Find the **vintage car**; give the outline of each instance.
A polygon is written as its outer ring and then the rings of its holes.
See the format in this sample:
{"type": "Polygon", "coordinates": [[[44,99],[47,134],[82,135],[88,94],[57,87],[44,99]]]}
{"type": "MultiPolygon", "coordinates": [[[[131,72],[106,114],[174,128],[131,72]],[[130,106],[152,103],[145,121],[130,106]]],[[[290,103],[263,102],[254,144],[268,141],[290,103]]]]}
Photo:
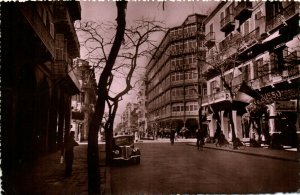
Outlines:
{"type": "Polygon", "coordinates": [[[140,163],[140,159],[141,153],[139,149],[135,147],[134,146],[134,136],[132,135],[118,135],[113,138],[112,153],[113,151],[113,161],[115,162],[119,161],[135,162],[133,163],[138,164],[140,163]]]}

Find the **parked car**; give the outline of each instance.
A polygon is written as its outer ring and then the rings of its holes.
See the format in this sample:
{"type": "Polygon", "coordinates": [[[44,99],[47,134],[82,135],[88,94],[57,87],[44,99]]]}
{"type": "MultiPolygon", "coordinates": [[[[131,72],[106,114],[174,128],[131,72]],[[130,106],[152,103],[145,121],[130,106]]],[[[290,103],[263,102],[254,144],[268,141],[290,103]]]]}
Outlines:
{"type": "Polygon", "coordinates": [[[140,163],[140,159],[141,153],[139,149],[134,146],[134,136],[132,135],[118,135],[113,138],[112,153],[113,151],[113,160],[114,162],[119,161],[123,161],[132,162],[136,164],[138,164],[140,163]]]}

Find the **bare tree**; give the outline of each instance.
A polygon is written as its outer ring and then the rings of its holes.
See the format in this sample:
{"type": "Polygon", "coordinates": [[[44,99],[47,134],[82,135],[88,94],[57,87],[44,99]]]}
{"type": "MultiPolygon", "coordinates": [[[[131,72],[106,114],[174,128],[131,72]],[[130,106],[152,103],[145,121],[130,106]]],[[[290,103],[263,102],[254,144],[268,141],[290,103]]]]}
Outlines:
{"type": "MultiPolygon", "coordinates": [[[[153,40],[152,35],[165,30],[160,22],[144,18],[140,20],[136,20],[132,26],[124,29],[124,37],[122,38],[118,53],[114,55],[115,62],[112,66],[110,62],[110,56],[113,49],[110,50],[110,54],[107,55],[109,48],[114,46],[116,41],[113,37],[104,37],[105,33],[119,27],[112,23],[103,23],[99,24],[96,22],[82,22],[77,25],[77,30],[81,33],[84,38],[83,44],[88,52],[88,60],[93,63],[93,65],[101,71],[101,74],[98,86],[98,99],[95,112],[97,117],[94,118],[99,122],[93,121],[93,123],[100,123],[103,118],[103,114],[106,102],[108,110],[108,118],[105,123],[106,149],[106,155],[107,163],[110,163],[111,159],[113,128],[115,118],[119,104],[123,96],[129,92],[134,86],[133,82],[138,82],[134,78],[134,72],[139,68],[137,68],[147,57],[151,57],[156,48],[156,42],[157,38],[153,40]],[[125,85],[123,89],[118,91],[115,90],[115,81],[120,79],[124,80],[125,85]],[[98,102],[101,102],[101,113],[97,112],[97,108],[98,102]],[[108,72],[106,67],[110,64],[108,72]]],[[[89,145],[92,139],[93,146],[96,141],[95,137],[99,130],[95,131],[89,133],[89,145]],[[94,136],[91,139],[90,136],[94,136]]]]}
{"type": "MultiPolygon", "coordinates": [[[[92,118],[88,134],[88,149],[87,153],[88,165],[88,188],[89,194],[100,194],[100,179],[99,160],[98,137],[98,133],[103,117],[105,109],[105,104],[108,97],[108,91],[107,86],[112,73],[113,68],[121,46],[124,39],[125,30],[126,26],[126,15],[127,1],[116,1],[117,13],[117,24],[115,37],[112,38],[112,45],[110,49],[109,54],[106,59],[100,78],[99,78],[97,94],[98,98],[95,107],[95,111],[92,118]]],[[[95,48],[96,51],[100,48],[95,48]]]]}
{"type": "MultiPolygon", "coordinates": [[[[108,119],[105,123],[106,151],[106,159],[108,164],[111,162],[111,157],[113,130],[113,126],[119,103],[122,99],[122,97],[130,91],[139,80],[135,79],[134,76],[139,67],[139,64],[145,63],[146,58],[150,58],[156,49],[157,42],[151,36],[165,30],[162,26],[161,22],[143,18],[143,19],[134,21],[134,25],[128,27],[125,31],[125,35],[114,67],[109,77],[107,84],[108,95],[106,100],[108,108],[108,119]],[[115,85],[114,80],[124,80],[125,85],[123,89],[118,91],[114,90],[115,85]],[[131,83],[135,82],[135,84],[131,83]]],[[[79,27],[78,30],[87,34],[84,44],[89,52],[89,59],[97,66],[102,67],[101,65],[107,61],[106,55],[107,47],[110,47],[112,43],[110,38],[107,39],[101,36],[107,30],[115,28],[115,25],[111,23],[101,24],[101,25],[94,22],[82,22],[79,27]]]]}

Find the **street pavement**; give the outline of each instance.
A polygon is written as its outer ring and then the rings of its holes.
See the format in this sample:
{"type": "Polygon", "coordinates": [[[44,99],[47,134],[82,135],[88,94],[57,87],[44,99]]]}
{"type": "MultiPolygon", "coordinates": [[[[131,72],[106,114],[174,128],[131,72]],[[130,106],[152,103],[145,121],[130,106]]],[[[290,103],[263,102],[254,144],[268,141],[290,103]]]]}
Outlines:
{"type": "MultiPolygon", "coordinates": [[[[88,179],[87,170],[87,160],[86,158],[87,144],[81,144],[75,148],[74,151],[75,155],[73,167],[73,172],[71,177],[67,178],[64,177],[64,164],[60,164],[60,152],[56,152],[51,154],[46,155],[41,158],[31,167],[25,169],[16,170],[14,175],[9,177],[8,181],[12,182],[9,187],[11,194],[41,194],[50,195],[54,194],[69,195],[88,195],[87,183],[88,179]]],[[[206,143],[203,149],[222,150],[225,152],[236,152],[248,155],[260,156],[268,158],[299,162],[299,152],[286,150],[275,150],[264,148],[247,147],[243,150],[235,150],[224,147],[216,147],[214,144],[206,143]]],[[[101,190],[101,194],[111,194],[111,182],[110,167],[105,166],[105,147],[103,143],[100,143],[100,160],[101,190]]],[[[178,139],[174,142],[186,142],[186,144],[192,147],[196,147],[196,139],[178,139]]],[[[160,139],[156,140],[140,140],[139,143],[158,143],[169,142],[169,139],[160,139]]]]}

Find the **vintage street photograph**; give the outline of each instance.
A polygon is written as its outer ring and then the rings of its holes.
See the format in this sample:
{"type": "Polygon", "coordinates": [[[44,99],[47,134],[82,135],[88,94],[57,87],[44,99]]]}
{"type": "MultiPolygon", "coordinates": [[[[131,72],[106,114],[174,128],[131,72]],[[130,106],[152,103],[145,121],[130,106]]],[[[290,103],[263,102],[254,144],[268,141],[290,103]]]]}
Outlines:
{"type": "Polygon", "coordinates": [[[15,195],[192,195],[203,194],[300,194],[300,14],[300,1],[253,1],[249,0],[231,1],[197,0],[185,1],[152,0],[147,1],[131,0],[75,1],[25,1],[19,2],[0,2],[1,62],[1,182],[0,194],[15,195]]]}

